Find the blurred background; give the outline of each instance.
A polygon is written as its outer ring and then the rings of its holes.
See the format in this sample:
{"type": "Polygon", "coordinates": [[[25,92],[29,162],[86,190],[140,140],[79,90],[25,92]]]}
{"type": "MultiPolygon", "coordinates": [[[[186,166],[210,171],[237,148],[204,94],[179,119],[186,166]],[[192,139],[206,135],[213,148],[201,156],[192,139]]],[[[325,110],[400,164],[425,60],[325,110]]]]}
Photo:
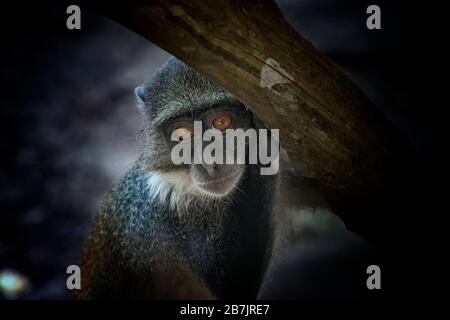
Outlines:
{"type": "MultiPolygon", "coordinates": [[[[54,1],[26,4],[1,4],[1,53],[0,138],[2,150],[0,176],[0,299],[65,299],[71,296],[66,289],[67,265],[78,264],[96,212],[104,196],[136,158],[140,147],[135,135],[142,123],[133,95],[134,87],[147,80],[170,55],[143,38],[117,24],[81,6],[82,29],[70,31],[66,29],[67,3],[54,1]],[[15,293],[6,288],[29,288],[15,293]]],[[[278,0],[280,7],[294,27],[347,73],[385,114],[404,130],[423,159],[430,162],[439,158],[439,138],[444,127],[439,106],[428,103],[427,79],[421,76],[427,71],[420,63],[426,50],[417,40],[431,35],[424,29],[423,8],[412,7],[404,1],[390,1],[278,0]],[[382,30],[371,31],[366,28],[366,7],[371,4],[380,5],[382,13],[382,30]]]]}

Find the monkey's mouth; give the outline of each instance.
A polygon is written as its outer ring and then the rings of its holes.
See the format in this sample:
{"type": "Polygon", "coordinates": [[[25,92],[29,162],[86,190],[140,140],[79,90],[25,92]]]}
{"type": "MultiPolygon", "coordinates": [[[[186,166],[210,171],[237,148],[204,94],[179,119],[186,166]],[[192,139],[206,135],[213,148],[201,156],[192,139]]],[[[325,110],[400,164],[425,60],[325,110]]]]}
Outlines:
{"type": "Polygon", "coordinates": [[[209,196],[214,197],[223,197],[227,195],[236,187],[240,180],[244,171],[241,167],[237,167],[227,175],[222,177],[202,182],[198,181],[197,179],[193,179],[197,188],[203,193],[209,196]]]}

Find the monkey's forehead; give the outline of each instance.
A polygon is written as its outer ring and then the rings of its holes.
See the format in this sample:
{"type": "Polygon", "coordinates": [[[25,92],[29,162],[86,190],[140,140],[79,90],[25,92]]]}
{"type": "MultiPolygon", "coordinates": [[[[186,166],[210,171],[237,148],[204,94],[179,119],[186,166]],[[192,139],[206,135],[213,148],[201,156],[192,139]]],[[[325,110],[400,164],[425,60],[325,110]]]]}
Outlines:
{"type": "Polygon", "coordinates": [[[194,113],[196,111],[214,107],[218,105],[222,105],[226,103],[238,103],[239,101],[231,96],[225,95],[224,96],[208,97],[208,99],[204,99],[180,100],[172,100],[164,104],[160,104],[156,107],[152,108],[151,116],[152,123],[157,126],[162,124],[166,122],[172,118],[182,115],[194,113]]]}
{"type": "Polygon", "coordinates": [[[151,106],[151,121],[155,126],[161,125],[172,118],[182,115],[194,113],[196,111],[214,107],[218,105],[228,104],[236,104],[240,102],[237,99],[225,92],[216,92],[212,94],[192,94],[187,97],[180,95],[177,96],[176,94],[169,98],[165,98],[161,99],[156,103],[151,106]]]}
{"type": "Polygon", "coordinates": [[[172,118],[180,115],[187,114],[197,110],[216,106],[214,105],[225,103],[238,103],[239,101],[223,88],[211,81],[201,74],[175,58],[170,58],[147,86],[147,102],[150,112],[151,120],[154,125],[159,125],[172,118]]]}

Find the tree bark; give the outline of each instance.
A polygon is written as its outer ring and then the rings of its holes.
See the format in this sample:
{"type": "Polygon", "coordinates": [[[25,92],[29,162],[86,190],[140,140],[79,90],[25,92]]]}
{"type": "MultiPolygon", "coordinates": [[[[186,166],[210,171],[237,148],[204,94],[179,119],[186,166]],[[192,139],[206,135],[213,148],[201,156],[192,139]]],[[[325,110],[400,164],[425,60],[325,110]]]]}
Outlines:
{"type": "Polygon", "coordinates": [[[394,191],[408,186],[408,179],[415,166],[416,157],[402,133],[375,108],[361,90],[339,69],[290,26],[275,3],[270,0],[217,0],[211,1],[197,0],[191,1],[177,0],[133,1],[115,1],[104,5],[95,5],[98,11],[138,33],[191,66],[232,93],[255,113],[271,128],[280,128],[280,143],[287,152],[294,166],[303,176],[315,179],[325,194],[333,210],[360,232],[368,219],[380,216],[383,208],[391,215],[394,191]]]}

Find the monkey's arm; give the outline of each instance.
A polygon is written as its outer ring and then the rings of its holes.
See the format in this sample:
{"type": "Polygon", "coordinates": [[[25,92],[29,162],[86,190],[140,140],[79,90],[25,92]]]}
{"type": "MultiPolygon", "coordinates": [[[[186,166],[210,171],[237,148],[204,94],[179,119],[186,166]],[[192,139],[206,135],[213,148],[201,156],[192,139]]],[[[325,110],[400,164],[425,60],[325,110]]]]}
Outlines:
{"type": "MultiPolygon", "coordinates": [[[[74,296],[79,299],[216,299],[214,295],[205,284],[191,269],[180,254],[155,239],[150,244],[146,244],[146,239],[135,239],[129,243],[117,236],[117,229],[110,226],[113,220],[108,215],[111,206],[107,203],[100,212],[85,252],[81,270],[81,283],[82,287],[74,296]]],[[[134,236],[139,237],[137,232],[134,236]]]]}

